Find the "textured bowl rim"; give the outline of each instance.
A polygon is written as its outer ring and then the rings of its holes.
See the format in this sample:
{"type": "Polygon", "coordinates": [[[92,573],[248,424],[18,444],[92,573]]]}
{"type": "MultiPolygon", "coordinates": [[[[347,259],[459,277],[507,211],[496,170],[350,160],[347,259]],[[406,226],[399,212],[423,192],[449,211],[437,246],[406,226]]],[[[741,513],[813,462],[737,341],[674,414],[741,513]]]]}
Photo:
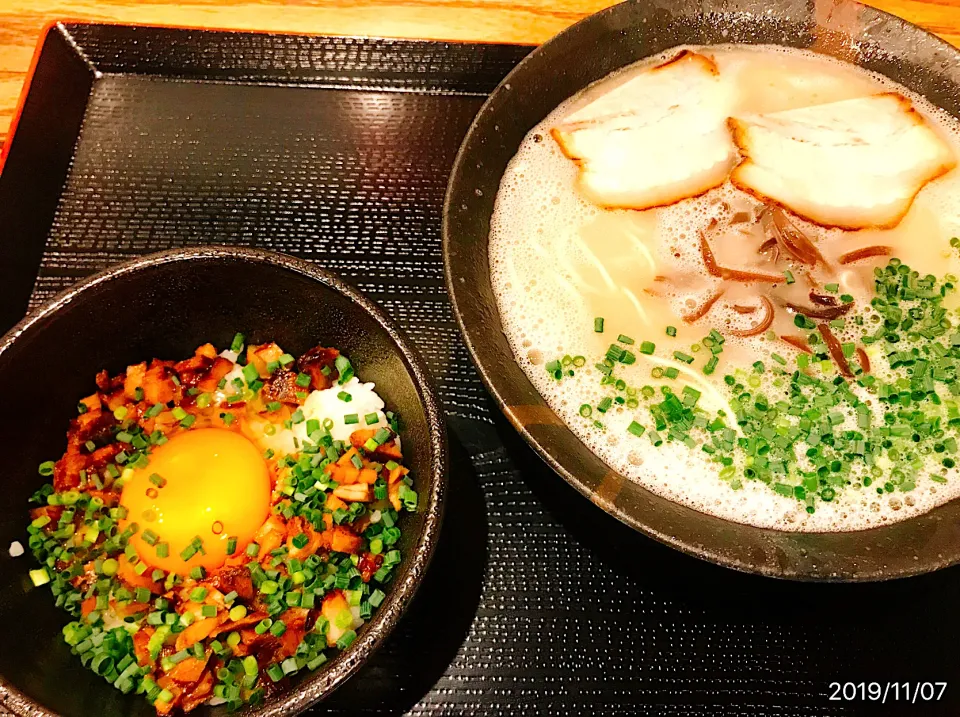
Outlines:
{"type": "MultiPolygon", "coordinates": [[[[485,386],[503,415],[523,439],[548,466],[582,496],[624,524],[647,536],[690,556],[739,571],[779,579],[819,582],[863,582],[880,581],[913,576],[945,568],[960,562],[960,551],[954,561],[944,561],[936,565],[890,573],[872,571],[851,577],[835,578],[825,574],[785,573],[768,565],[736,560],[706,545],[695,545],[649,526],[610,503],[594,501],[595,494],[585,485],[559,460],[550,453],[511,409],[498,387],[497,367],[484,357],[477,347],[476,339],[481,338],[479,330],[466,324],[461,298],[463,292],[470,289],[460,289],[452,271],[452,252],[458,237],[453,236],[450,218],[453,214],[457,180],[466,169],[471,141],[498,100],[500,93],[510,91],[515,78],[546,51],[563,44],[590,25],[603,23],[610,17],[624,11],[625,6],[637,4],[644,0],[626,0],[598,11],[569,26],[537,47],[520,61],[502,80],[483,103],[468,128],[454,161],[448,181],[443,204],[442,247],[445,283],[460,332],[472,361],[485,386]]],[[[855,8],[878,19],[927,37],[955,57],[960,57],[960,49],[927,30],[896,15],[854,0],[831,0],[835,6],[855,8]]],[[[496,321],[500,322],[499,306],[493,305],[492,310],[496,321]]],[[[580,439],[561,421],[562,428],[576,440],[580,439]]],[[[526,374],[523,379],[536,391],[526,374]]],[[[734,526],[749,525],[727,521],[734,526]]]]}
{"type": "MultiPolygon", "coordinates": [[[[328,668],[312,673],[302,683],[279,694],[277,698],[258,708],[244,710],[242,714],[260,717],[275,717],[302,711],[329,696],[363,665],[382,644],[408,607],[421,583],[435,551],[443,516],[448,464],[448,450],[444,416],[433,381],[421,356],[395,323],[381,308],[350,284],[332,272],[290,255],[244,247],[207,245],[199,247],[168,249],[112,265],[76,283],[30,312],[0,339],[0,358],[23,336],[32,330],[41,330],[45,320],[84,294],[117,278],[164,265],[195,261],[231,261],[276,267],[313,280],[340,294],[359,306],[383,328],[400,351],[409,374],[422,400],[430,437],[429,446],[433,488],[424,507],[424,525],[404,578],[392,585],[386,600],[349,649],[335,656],[328,668]]],[[[55,713],[42,706],[0,675],[0,702],[19,715],[55,717],[55,713]]]]}

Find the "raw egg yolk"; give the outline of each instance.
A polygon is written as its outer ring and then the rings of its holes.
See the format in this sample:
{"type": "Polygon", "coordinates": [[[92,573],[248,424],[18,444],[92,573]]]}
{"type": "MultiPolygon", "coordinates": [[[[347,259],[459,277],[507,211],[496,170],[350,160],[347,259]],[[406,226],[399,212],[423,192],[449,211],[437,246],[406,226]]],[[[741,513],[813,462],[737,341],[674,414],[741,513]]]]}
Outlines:
{"type": "Polygon", "coordinates": [[[194,566],[203,566],[208,572],[221,566],[227,557],[228,542],[233,538],[237,540],[236,554],[240,553],[253,538],[268,516],[271,490],[269,472],[261,453],[252,442],[237,432],[220,428],[185,430],[151,452],[149,465],[135,471],[123,487],[120,502],[128,510],[120,530],[135,522],[139,528],[130,540],[140,558],[150,567],[186,576],[194,566]]]}

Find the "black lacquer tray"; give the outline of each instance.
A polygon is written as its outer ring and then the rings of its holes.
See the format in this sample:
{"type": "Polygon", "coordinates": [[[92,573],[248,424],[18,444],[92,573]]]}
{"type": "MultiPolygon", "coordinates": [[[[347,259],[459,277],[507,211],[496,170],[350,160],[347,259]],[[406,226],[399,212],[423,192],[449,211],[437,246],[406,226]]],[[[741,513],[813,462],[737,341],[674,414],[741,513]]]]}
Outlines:
{"type": "Polygon", "coordinates": [[[161,249],[204,243],[242,244],[285,252],[319,263],[351,280],[395,318],[418,345],[437,379],[449,418],[452,472],[445,525],[436,557],[414,606],[380,653],[315,713],[730,715],[923,715],[960,713],[958,650],[960,579],[956,568],[909,580],[863,585],[798,584],[745,575],[692,559],[636,534],[589,503],[545,467],[507,425],[486,394],[459,338],[444,288],[440,243],[440,219],[445,186],[460,140],[485,97],[530,47],[297,36],[69,24],[54,26],[46,37],[0,179],[0,324],[6,330],[28,309],[70,283],[113,262],[161,249]],[[846,699],[830,682],[947,681],[940,702],[896,703],[846,699]]]}

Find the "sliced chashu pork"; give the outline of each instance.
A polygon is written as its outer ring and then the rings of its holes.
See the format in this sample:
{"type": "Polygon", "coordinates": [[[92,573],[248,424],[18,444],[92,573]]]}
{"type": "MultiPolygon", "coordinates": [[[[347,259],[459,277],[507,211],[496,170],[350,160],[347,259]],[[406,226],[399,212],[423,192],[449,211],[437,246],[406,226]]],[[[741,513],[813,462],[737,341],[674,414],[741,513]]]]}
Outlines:
{"type": "Polygon", "coordinates": [[[762,115],[730,119],[730,124],[744,161],[732,172],[731,180],[741,189],[773,201],[818,224],[855,230],[868,227],[889,228],[898,224],[924,185],[953,168],[957,162],[949,146],[930,128],[908,99],[894,93],[883,94],[762,115]]]}
{"type": "Polygon", "coordinates": [[[730,89],[720,80],[716,65],[709,57],[690,51],[683,51],[668,62],[639,73],[566,117],[551,133],[565,154],[580,165],[579,183],[581,191],[589,200],[603,207],[643,209],[670,204],[702,193],[724,182],[738,157],[727,124],[732,99],[730,89]]]}

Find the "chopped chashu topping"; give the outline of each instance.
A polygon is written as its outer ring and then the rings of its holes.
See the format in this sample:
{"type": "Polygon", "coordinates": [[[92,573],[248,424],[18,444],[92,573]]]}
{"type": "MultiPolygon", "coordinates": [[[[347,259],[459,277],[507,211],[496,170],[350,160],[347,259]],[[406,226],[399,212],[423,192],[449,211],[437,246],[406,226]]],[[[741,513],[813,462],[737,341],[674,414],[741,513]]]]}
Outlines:
{"type": "Polygon", "coordinates": [[[585,197],[602,207],[644,209],[667,205],[702,193],[723,183],[729,177],[738,188],[765,200],[772,201],[817,224],[845,229],[892,228],[902,220],[919,191],[929,182],[954,168],[956,159],[951,150],[903,95],[888,93],[766,114],[729,118],[735,89],[723,82],[713,59],[685,49],[668,62],[638,73],[569,115],[551,131],[565,155],[580,165],[579,186],[585,197]]]}
{"type": "Polygon", "coordinates": [[[854,230],[870,227],[889,228],[898,225],[925,184],[953,168],[957,162],[949,147],[929,126],[907,98],[892,92],[770,114],[730,119],[730,124],[744,160],[730,176],[736,186],[759,197],[775,201],[801,216],[818,224],[854,230]]]}
{"type": "Polygon", "coordinates": [[[588,199],[603,207],[643,209],[666,205],[700,194],[723,183],[736,162],[737,156],[726,121],[730,111],[732,90],[720,80],[715,62],[703,55],[685,50],[667,62],[639,73],[571,114],[551,132],[565,154],[580,165],[580,189],[588,199]]]}

